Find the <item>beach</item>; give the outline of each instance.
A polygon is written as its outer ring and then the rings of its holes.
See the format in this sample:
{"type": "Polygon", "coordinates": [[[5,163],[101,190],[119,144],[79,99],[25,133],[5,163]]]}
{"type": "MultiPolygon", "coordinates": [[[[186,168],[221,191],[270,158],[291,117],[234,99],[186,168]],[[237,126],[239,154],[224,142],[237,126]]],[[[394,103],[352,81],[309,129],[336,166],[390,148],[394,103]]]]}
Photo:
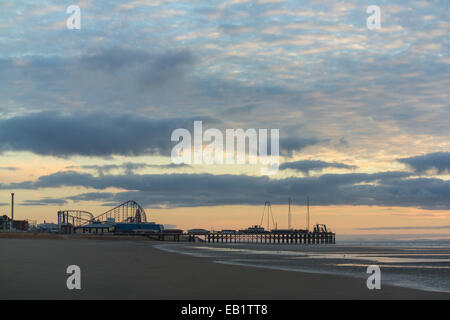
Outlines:
{"type": "Polygon", "coordinates": [[[375,266],[380,269],[380,279],[384,285],[394,285],[400,287],[429,291],[450,293],[450,247],[448,241],[395,241],[389,242],[381,241],[373,241],[364,243],[344,242],[334,245],[313,245],[249,243],[230,243],[210,244],[206,243],[188,244],[179,244],[169,243],[156,245],[157,248],[170,252],[174,252],[199,257],[209,258],[219,263],[286,271],[291,271],[307,273],[315,273],[345,276],[366,280],[369,276],[367,271],[375,266]]]}
{"type": "Polygon", "coordinates": [[[35,239],[0,239],[0,299],[7,299],[222,299],[250,299],[254,300],[285,299],[291,300],[300,299],[450,299],[450,293],[431,292],[383,285],[382,290],[367,290],[365,279],[358,279],[346,276],[276,270],[246,266],[215,263],[214,259],[183,254],[157,249],[154,241],[132,241],[68,239],[63,240],[35,239]],[[67,275],[66,268],[70,265],[78,265],[81,269],[81,290],[68,290],[66,286],[67,275]]]}

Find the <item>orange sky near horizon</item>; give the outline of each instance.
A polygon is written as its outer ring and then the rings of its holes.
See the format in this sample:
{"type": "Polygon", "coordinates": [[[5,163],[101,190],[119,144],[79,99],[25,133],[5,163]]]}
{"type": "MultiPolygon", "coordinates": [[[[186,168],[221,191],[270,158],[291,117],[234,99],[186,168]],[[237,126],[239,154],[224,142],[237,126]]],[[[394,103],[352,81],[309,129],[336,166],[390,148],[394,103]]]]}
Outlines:
{"type": "MultiPolygon", "coordinates": [[[[311,223],[323,223],[339,234],[410,234],[412,229],[384,230],[360,230],[365,228],[400,227],[433,227],[450,225],[450,216],[448,210],[429,210],[411,207],[393,207],[344,205],[314,206],[314,199],[311,199],[311,223]]],[[[148,220],[186,230],[192,228],[219,229],[242,229],[260,223],[264,203],[256,206],[244,205],[185,207],[164,209],[147,207],[148,220]]],[[[91,188],[77,187],[66,187],[62,188],[48,188],[33,190],[4,190],[0,194],[0,214],[10,215],[10,192],[15,192],[15,219],[26,219],[40,223],[44,221],[57,222],[57,210],[64,209],[87,210],[96,216],[111,208],[102,206],[100,202],[89,201],[75,202],[70,201],[64,205],[27,206],[22,204],[26,200],[37,200],[48,197],[62,198],[85,192],[100,191],[91,188]]],[[[80,157],[65,159],[34,155],[28,152],[18,153],[13,152],[3,155],[2,166],[13,165],[20,169],[16,171],[0,171],[1,182],[12,182],[33,181],[42,176],[57,172],[72,170],[71,166],[79,167],[84,164],[122,163],[126,158],[110,159],[91,159],[80,157]]],[[[292,221],[294,228],[302,229],[306,227],[306,216],[305,198],[293,198],[292,221]]],[[[383,170],[404,170],[404,166],[393,162],[389,168],[387,159],[384,161],[358,162],[361,171],[367,172],[383,170]]],[[[176,172],[209,172],[215,174],[223,174],[234,170],[236,174],[242,167],[201,166],[193,169],[180,169],[176,172]]],[[[287,228],[287,205],[273,205],[273,212],[279,228],[287,228]]],[[[168,160],[161,157],[141,157],[140,161],[150,163],[164,163],[168,160]]],[[[445,229],[431,229],[426,231],[418,229],[422,233],[444,234],[445,229]]],[[[124,190],[109,188],[103,192],[119,192],[124,190]]],[[[260,169],[245,167],[252,172],[258,174],[260,169]]],[[[290,176],[289,172],[279,172],[280,177],[290,176]]],[[[338,158],[338,154],[325,154],[329,157],[338,158]]],[[[158,172],[152,169],[144,173],[153,173],[158,172]]],[[[320,173],[332,173],[337,170],[331,170],[320,173]]]]}

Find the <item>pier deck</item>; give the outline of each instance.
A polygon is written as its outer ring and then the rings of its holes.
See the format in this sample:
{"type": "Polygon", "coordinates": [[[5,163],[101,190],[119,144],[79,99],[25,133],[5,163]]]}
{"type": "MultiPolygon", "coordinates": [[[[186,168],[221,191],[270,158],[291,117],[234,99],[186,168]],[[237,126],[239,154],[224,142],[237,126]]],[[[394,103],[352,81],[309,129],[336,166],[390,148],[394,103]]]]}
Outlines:
{"type": "Polygon", "coordinates": [[[326,233],[289,233],[285,234],[275,233],[249,234],[233,234],[211,233],[203,235],[190,235],[190,240],[194,241],[196,237],[201,238],[203,237],[205,242],[210,243],[256,243],[279,244],[335,244],[335,234],[330,232],[326,233]]]}

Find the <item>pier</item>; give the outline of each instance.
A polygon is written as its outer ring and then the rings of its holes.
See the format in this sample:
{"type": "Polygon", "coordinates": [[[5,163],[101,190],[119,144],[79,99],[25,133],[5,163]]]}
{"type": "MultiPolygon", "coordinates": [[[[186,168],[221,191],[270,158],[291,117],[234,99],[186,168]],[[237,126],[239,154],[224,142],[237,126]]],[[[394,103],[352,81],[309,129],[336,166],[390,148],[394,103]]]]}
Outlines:
{"type": "Polygon", "coordinates": [[[243,243],[276,244],[300,244],[298,245],[307,244],[335,244],[335,234],[330,232],[324,233],[315,233],[311,232],[307,233],[300,232],[282,233],[273,232],[261,234],[223,234],[219,232],[217,233],[212,233],[204,235],[206,243],[243,243]]]}

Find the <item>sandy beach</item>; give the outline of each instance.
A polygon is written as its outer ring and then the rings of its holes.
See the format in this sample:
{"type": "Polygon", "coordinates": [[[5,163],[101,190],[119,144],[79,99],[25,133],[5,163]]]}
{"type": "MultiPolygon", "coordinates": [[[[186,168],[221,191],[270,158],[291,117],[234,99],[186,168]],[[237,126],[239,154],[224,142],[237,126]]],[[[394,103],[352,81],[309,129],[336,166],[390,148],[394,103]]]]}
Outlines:
{"type": "Polygon", "coordinates": [[[379,291],[368,291],[365,281],[348,277],[272,270],[240,266],[218,264],[207,258],[201,258],[162,251],[154,248],[155,241],[132,241],[90,240],[70,239],[62,240],[0,239],[0,299],[7,299],[450,299],[450,294],[429,292],[385,286],[379,291]],[[70,291],[66,287],[66,267],[74,264],[81,267],[82,289],[70,291]]]}

